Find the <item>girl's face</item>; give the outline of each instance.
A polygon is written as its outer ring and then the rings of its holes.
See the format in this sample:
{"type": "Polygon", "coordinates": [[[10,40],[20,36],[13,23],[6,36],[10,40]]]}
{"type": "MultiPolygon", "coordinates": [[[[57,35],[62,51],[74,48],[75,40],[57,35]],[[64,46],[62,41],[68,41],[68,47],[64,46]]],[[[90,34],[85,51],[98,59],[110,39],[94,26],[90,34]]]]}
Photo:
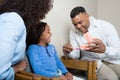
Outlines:
{"type": "Polygon", "coordinates": [[[45,45],[51,41],[51,39],[50,39],[52,34],[50,30],[50,28],[47,24],[45,27],[45,29],[41,36],[40,37],[39,44],[45,46],[47,46],[45,45]]]}

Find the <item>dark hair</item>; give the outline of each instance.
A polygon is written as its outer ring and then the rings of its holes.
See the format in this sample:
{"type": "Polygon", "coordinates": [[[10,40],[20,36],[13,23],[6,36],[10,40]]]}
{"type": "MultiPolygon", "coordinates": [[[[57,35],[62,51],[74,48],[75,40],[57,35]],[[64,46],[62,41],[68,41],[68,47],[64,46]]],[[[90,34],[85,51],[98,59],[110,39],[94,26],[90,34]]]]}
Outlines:
{"type": "Polygon", "coordinates": [[[49,13],[48,12],[52,7],[52,1],[50,0],[1,0],[0,3],[0,14],[7,12],[17,12],[23,19],[25,23],[27,30],[28,31],[29,29],[33,29],[31,28],[29,27],[34,27],[38,21],[44,18],[45,18],[45,14],[49,13]]]}
{"type": "Polygon", "coordinates": [[[35,29],[30,30],[28,33],[26,41],[27,45],[27,49],[30,45],[34,44],[38,44],[39,40],[40,37],[45,30],[45,26],[48,24],[44,22],[41,22],[37,23],[37,25],[33,28],[35,29]]]}
{"type": "Polygon", "coordinates": [[[86,11],[84,7],[79,6],[74,8],[73,8],[70,14],[70,17],[73,18],[80,13],[86,13],[86,11]]]}

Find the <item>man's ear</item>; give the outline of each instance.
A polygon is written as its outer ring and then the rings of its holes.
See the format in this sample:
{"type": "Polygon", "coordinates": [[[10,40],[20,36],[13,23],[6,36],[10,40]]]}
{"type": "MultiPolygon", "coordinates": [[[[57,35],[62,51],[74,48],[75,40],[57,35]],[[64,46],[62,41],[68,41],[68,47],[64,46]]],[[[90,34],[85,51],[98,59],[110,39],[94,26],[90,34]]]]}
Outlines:
{"type": "Polygon", "coordinates": [[[88,18],[89,16],[89,14],[87,13],[85,13],[88,18]]]}

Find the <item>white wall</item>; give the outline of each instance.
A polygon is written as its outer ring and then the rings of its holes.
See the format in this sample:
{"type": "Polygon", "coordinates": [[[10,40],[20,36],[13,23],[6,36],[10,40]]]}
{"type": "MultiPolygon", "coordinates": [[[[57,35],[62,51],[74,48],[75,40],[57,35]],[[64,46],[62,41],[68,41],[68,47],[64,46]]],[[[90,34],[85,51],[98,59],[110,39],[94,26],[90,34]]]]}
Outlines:
{"type": "Polygon", "coordinates": [[[63,55],[62,48],[64,44],[68,42],[68,36],[70,28],[74,27],[73,26],[70,19],[69,14],[73,7],[74,8],[76,6],[84,6],[89,14],[96,17],[97,15],[97,1],[95,0],[54,0],[53,8],[46,17],[47,18],[43,21],[46,21],[49,25],[51,28],[52,33],[53,33],[52,37],[52,41],[51,43],[55,45],[59,56],[63,55]]]}
{"type": "Polygon", "coordinates": [[[120,24],[120,0],[98,0],[98,4],[97,8],[98,6],[97,11],[97,16],[99,19],[103,19],[106,20],[114,25],[117,30],[120,36],[120,26],[119,28],[120,24]]]}

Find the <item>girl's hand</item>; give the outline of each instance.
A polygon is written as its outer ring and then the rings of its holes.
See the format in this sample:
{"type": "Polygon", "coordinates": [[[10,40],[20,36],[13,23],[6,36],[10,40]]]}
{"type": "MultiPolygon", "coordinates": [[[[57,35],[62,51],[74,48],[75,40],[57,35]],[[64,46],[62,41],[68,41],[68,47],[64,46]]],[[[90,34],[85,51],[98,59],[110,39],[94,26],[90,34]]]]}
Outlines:
{"type": "Polygon", "coordinates": [[[58,80],[67,80],[67,78],[63,75],[61,76],[60,76],[58,80]]]}
{"type": "Polygon", "coordinates": [[[67,79],[68,80],[73,80],[73,75],[69,72],[65,74],[65,76],[67,79]]]}

